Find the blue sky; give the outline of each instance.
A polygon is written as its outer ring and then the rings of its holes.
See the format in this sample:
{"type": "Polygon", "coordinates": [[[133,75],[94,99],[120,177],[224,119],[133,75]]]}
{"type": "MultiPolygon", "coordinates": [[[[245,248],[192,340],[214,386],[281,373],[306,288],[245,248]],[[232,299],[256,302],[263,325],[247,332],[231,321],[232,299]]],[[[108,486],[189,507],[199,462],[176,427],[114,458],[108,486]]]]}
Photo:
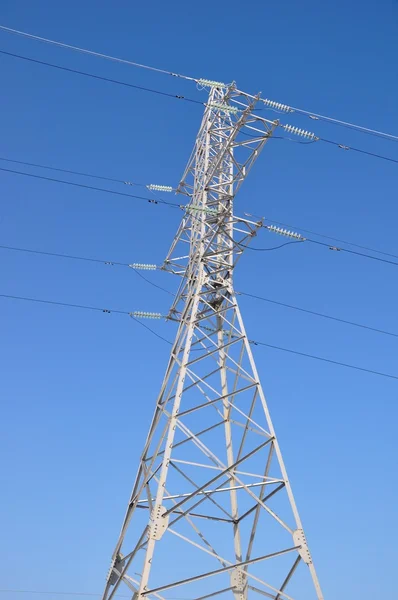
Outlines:
{"type": "MultiPolygon", "coordinates": [[[[169,347],[123,315],[96,313],[1,299],[1,472],[2,486],[0,588],[35,590],[101,591],[166,363],[169,347]]],[[[396,59],[398,32],[398,3],[392,0],[353,2],[249,3],[181,2],[59,2],[2,0],[0,24],[178,72],[225,81],[236,80],[240,88],[279,101],[383,131],[398,132],[396,59]]],[[[260,347],[255,355],[326,598],[392,596],[396,558],[397,382],[260,347]]],[[[186,163],[201,119],[201,107],[29,64],[1,55],[1,156],[149,183],[177,184],[186,163]]],[[[251,212],[397,254],[396,165],[319,143],[305,146],[276,139],[268,144],[236,199],[236,212],[251,212]]],[[[135,201],[1,173],[0,244],[128,262],[161,262],[178,225],[180,212],[135,201]]],[[[266,253],[246,252],[235,277],[238,289],[398,333],[396,267],[309,245],[266,253]]],[[[128,310],[167,311],[169,299],[126,269],[1,251],[1,293],[128,310]]],[[[241,305],[249,335],[265,342],[398,375],[396,339],[244,298],[241,305]]],[[[191,83],[74,53],[0,32],[0,49],[133,83],[205,100],[191,83]]],[[[396,144],[292,114],[284,121],[315,132],[327,138],[398,158],[396,144]]],[[[157,274],[153,280],[173,290],[176,283],[165,274],[157,274]]],[[[159,323],[156,330],[170,339],[175,334],[171,325],[159,323]]],[[[273,245],[280,240],[264,232],[257,245],[273,245]]],[[[13,600],[21,595],[2,593],[3,600],[13,600]]],[[[41,596],[25,594],[26,600],[41,596]]]]}

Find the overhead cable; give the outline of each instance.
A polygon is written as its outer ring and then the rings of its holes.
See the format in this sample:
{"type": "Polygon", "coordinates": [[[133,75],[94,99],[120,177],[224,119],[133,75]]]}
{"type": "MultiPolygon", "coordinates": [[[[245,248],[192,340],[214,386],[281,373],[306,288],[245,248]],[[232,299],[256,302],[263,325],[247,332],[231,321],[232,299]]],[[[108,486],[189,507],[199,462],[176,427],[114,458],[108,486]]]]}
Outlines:
{"type": "MultiPolygon", "coordinates": [[[[141,325],[150,330],[152,334],[157,336],[168,344],[173,344],[170,341],[163,337],[143,323],[134,316],[136,314],[127,311],[113,310],[96,307],[44,300],[12,295],[0,294],[0,298],[19,300],[60,306],[65,307],[77,308],[105,313],[111,314],[112,312],[127,315],[131,317],[141,325]]],[[[267,343],[256,340],[249,340],[250,343],[257,346],[263,346],[287,352],[294,354],[344,367],[369,373],[379,376],[398,380],[398,376],[369,369],[314,355],[290,349],[272,345],[267,343]]]]}
{"type": "Polygon", "coordinates": [[[343,252],[351,254],[365,258],[392,265],[398,266],[398,262],[378,257],[352,250],[342,247],[330,246],[330,245],[320,241],[307,238],[306,242],[307,241],[311,243],[326,247],[330,250],[334,251],[343,252]]]}
{"type": "Polygon", "coordinates": [[[35,163],[18,160],[5,157],[0,157],[0,161],[38,168],[70,174],[78,176],[86,177],[101,180],[132,186],[147,187],[149,190],[153,184],[149,184],[149,185],[141,183],[125,180],[89,173],[56,167],[35,163]]]}
{"type": "Polygon", "coordinates": [[[126,315],[142,326],[150,331],[154,335],[168,344],[173,344],[171,342],[153,330],[139,319],[160,319],[165,317],[159,313],[153,313],[141,311],[121,311],[123,310],[105,308],[55,301],[12,295],[0,294],[0,298],[10,299],[43,304],[48,305],[52,305],[85,310],[105,313],[106,314],[111,314],[113,313],[126,315]]]}
{"type": "MultiPolygon", "coordinates": [[[[137,263],[127,263],[115,261],[104,260],[97,258],[84,257],[80,256],[58,253],[43,251],[32,249],[4,245],[0,245],[0,249],[4,249],[8,250],[34,254],[50,256],[60,258],[72,259],[74,260],[85,261],[103,264],[111,266],[123,266],[132,268],[133,270],[137,270],[140,268],[137,263]]],[[[144,266],[144,263],[141,264],[144,266]]]]}
{"type": "Polygon", "coordinates": [[[323,313],[318,312],[313,310],[305,309],[301,307],[277,301],[276,300],[260,296],[250,293],[239,291],[238,290],[237,294],[280,306],[327,319],[335,321],[352,326],[353,326],[389,336],[398,337],[398,334],[359,323],[337,317],[323,313]]]}
{"type": "Polygon", "coordinates": [[[114,84],[156,94],[197,104],[205,105],[205,103],[181,95],[177,95],[154,89],[136,85],[121,81],[97,75],[84,71],[74,69],[51,63],[12,53],[0,49],[1,54],[10,56],[19,59],[46,66],[60,70],[84,76],[114,84]]]}
{"type": "Polygon", "coordinates": [[[361,126],[352,123],[339,120],[334,118],[319,114],[295,107],[284,104],[267,99],[260,98],[260,102],[264,103],[268,108],[277,112],[286,113],[296,113],[305,115],[314,120],[319,120],[331,123],[335,125],[347,128],[378,137],[379,137],[393,141],[398,141],[398,136],[392,134],[386,133],[361,126]]]}
{"type": "MultiPolygon", "coordinates": [[[[350,146],[318,136],[314,133],[287,124],[279,123],[279,127],[283,128],[288,133],[302,137],[309,141],[305,143],[314,143],[319,141],[331,144],[343,150],[356,152],[375,158],[398,164],[398,159],[371,152],[352,146],[350,146]]],[[[270,136],[270,139],[286,139],[284,136],[270,136]]]]}
{"type": "Polygon", "coordinates": [[[371,152],[355,147],[346,145],[330,140],[320,137],[319,140],[328,143],[337,147],[343,150],[351,151],[363,154],[372,157],[380,159],[398,164],[398,159],[396,159],[375,153],[371,152]]]}
{"type": "MultiPolygon", "coordinates": [[[[159,186],[152,184],[146,184],[128,181],[123,180],[100,175],[56,167],[12,159],[7,157],[0,157],[0,160],[3,161],[56,171],[63,172],[70,174],[87,177],[135,186],[140,186],[145,187],[151,191],[155,187],[159,192],[159,188],[169,188],[172,186],[159,186]]],[[[267,216],[261,216],[245,212],[245,216],[271,221],[276,224],[301,230],[303,232],[358,248],[382,255],[398,259],[398,255],[379,250],[371,247],[362,245],[343,239],[306,229],[300,226],[280,222],[267,216]]],[[[266,227],[271,231],[276,228],[272,225],[266,227]]],[[[297,234],[300,238],[304,237],[297,234]]]]}
{"type": "MultiPolygon", "coordinates": [[[[283,230],[272,225],[262,225],[263,228],[271,232],[280,234],[282,230],[284,235],[289,237],[298,238],[293,242],[287,242],[287,243],[275,248],[283,247],[285,245],[290,244],[307,242],[311,243],[328,248],[328,249],[333,251],[344,252],[380,262],[393,265],[398,267],[398,262],[374,256],[364,253],[352,250],[342,247],[332,246],[329,244],[316,240],[309,238],[305,238],[294,232],[283,230]]],[[[256,248],[250,248],[256,250],[266,250],[268,249],[256,248]]]]}
{"type": "Polygon", "coordinates": [[[57,253],[24,248],[4,245],[0,245],[0,249],[25,253],[49,256],[58,258],[73,259],[71,260],[83,261],[102,264],[109,266],[121,266],[130,268],[132,270],[145,281],[152,286],[163,291],[168,294],[174,296],[172,292],[165,288],[155,283],[139,272],[142,270],[148,271],[149,270],[156,270],[160,268],[156,265],[141,263],[127,263],[80,256],[57,253]]]}
{"type": "Polygon", "coordinates": [[[139,270],[133,269],[137,275],[143,279],[145,281],[154,287],[174,297],[175,294],[169,290],[163,287],[156,284],[144,276],[139,270]]]}
{"type": "Polygon", "coordinates": [[[155,198],[156,199],[115,191],[117,190],[111,190],[74,182],[62,180],[55,178],[50,178],[45,176],[24,172],[4,168],[0,166],[0,171],[1,171],[47,181],[54,182],[86,189],[120,196],[130,198],[142,200],[152,204],[160,204],[175,207],[173,208],[186,209],[183,205],[177,203],[155,198]]]}
{"type": "MultiPolygon", "coordinates": [[[[266,138],[269,140],[283,140],[303,145],[309,145],[320,141],[332,144],[343,150],[351,150],[375,158],[388,161],[389,162],[398,163],[398,160],[387,156],[371,152],[358,148],[316,136],[314,133],[299,129],[295,127],[281,123],[279,126],[294,135],[306,138],[307,141],[296,140],[290,137],[273,135],[266,138]]],[[[241,131],[242,135],[255,139],[259,136],[251,135],[244,131],[241,131]]]]}
{"type": "MultiPolygon", "coordinates": [[[[185,210],[188,208],[176,203],[163,200],[158,198],[154,199],[149,198],[106,189],[68,181],[51,178],[39,175],[2,168],[0,166],[0,171],[2,171],[25,176],[82,188],[135,199],[140,199],[152,204],[160,204],[185,210]]],[[[257,248],[242,244],[238,244],[242,247],[248,248],[254,251],[266,251],[275,250],[294,243],[298,244],[306,241],[327,247],[331,250],[340,251],[385,263],[398,266],[398,262],[387,260],[367,254],[354,251],[346,248],[334,247],[316,240],[313,240],[309,238],[301,238],[303,239],[298,239],[293,242],[287,242],[279,246],[270,248],[257,248]]],[[[263,225],[263,228],[269,230],[270,226],[263,225]]]]}
{"type": "MultiPolygon", "coordinates": [[[[154,194],[154,198],[150,198],[137,195],[129,194],[113,190],[91,186],[85,184],[68,181],[25,172],[8,169],[0,166],[0,171],[24,176],[67,185],[81,188],[115,195],[130,198],[142,200],[155,205],[163,205],[189,212],[190,208],[189,205],[179,204],[179,203],[163,200],[156,195],[153,189],[148,190],[154,194]]],[[[200,210],[206,211],[206,209],[197,208],[200,210]]]]}
{"type": "Polygon", "coordinates": [[[282,347],[269,344],[268,343],[250,340],[253,345],[259,346],[263,346],[297,355],[340,366],[373,374],[379,376],[385,377],[393,379],[398,380],[398,376],[381,372],[374,370],[361,367],[322,357],[282,347]]]}
{"type": "MultiPolygon", "coordinates": [[[[220,82],[202,78],[197,78],[179,73],[124,59],[65,43],[35,35],[19,30],[0,25],[0,30],[16,35],[67,49],[81,53],[124,64],[183,79],[195,82],[204,87],[226,87],[227,84],[220,82]]],[[[278,112],[297,113],[305,115],[314,120],[323,120],[342,127],[356,130],[363,133],[397,141],[398,136],[368,128],[348,122],[340,120],[303,109],[297,107],[291,106],[267,99],[259,99],[267,107],[278,112]]]]}
{"type": "Polygon", "coordinates": [[[258,251],[262,252],[267,251],[271,251],[276,250],[289,245],[294,244],[300,243],[299,239],[294,241],[286,242],[280,245],[274,247],[270,247],[264,248],[253,247],[249,245],[236,242],[238,246],[243,247],[241,248],[246,248],[253,251],[258,251]]]}
{"type": "Polygon", "coordinates": [[[2,294],[0,294],[0,297],[4,298],[20,300],[32,302],[76,308],[100,312],[108,314],[114,313],[118,314],[122,314],[130,316],[146,318],[160,318],[163,316],[159,313],[147,313],[143,311],[126,311],[115,309],[111,309],[86,305],[67,303],[57,301],[53,301],[33,298],[2,294]]]}
{"type": "MultiPolygon", "coordinates": [[[[186,101],[203,106],[208,106],[208,104],[185,96],[173,94],[154,89],[136,85],[112,79],[86,72],[61,66],[55,64],[0,50],[1,54],[24,60],[68,72],[119,85],[157,94],[163,96],[186,101]]],[[[309,143],[320,141],[332,144],[344,150],[351,150],[366,155],[398,164],[398,159],[396,159],[375,153],[369,152],[362,149],[346,145],[319,137],[317,137],[314,133],[286,124],[281,123],[278,125],[289,133],[303,137],[309,140],[309,143]]],[[[238,112],[238,108],[227,105],[213,104],[214,108],[222,109],[229,112],[238,112]]],[[[278,139],[278,136],[269,136],[269,139],[278,139]]]]}
{"type": "MultiPolygon", "coordinates": [[[[124,266],[132,269],[149,284],[174,297],[174,293],[167,289],[156,284],[142,275],[138,270],[132,267],[132,264],[86,257],[37,250],[17,247],[0,245],[0,249],[43,255],[59,258],[63,258],[81,261],[85,261],[108,265],[124,266]]],[[[307,309],[293,305],[281,302],[250,293],[237,290],[237,294],[249,297],[302,312],[335,321],[387,335],[395,337],[398,337],[398,334],[348,320],[307,309]]],[[[155,268],[159,270],[160,266],[155,268]]]]}
{"type": "MultiPolygon", "coordinates": [[[[263,220],[272,221],[272,222],[285,227],[290,227],[296,229],[298,229],[303,232],[306,233],[341,243],[383,255],[392,257],[398,259],[398,255],[389,253],[376,249],[366,246],[360,245],[356,243],[339,238],[338,238],[311,230],[305,229],[303,227],[296,225],[288,224],[284,222],[280,222],[276,220],[266,216],[261,216],[246,212],[243,215],[263,220]]],[[[270,225],[268,228],[270,229],[270,225]]]]}
{"type": "Polygon", "coordinates": [[[82,53],[94,56],[115,62],[121,63],[140,68],[188,80],[193,81],[198,81],[192,77],[151,66],[101,53],[90,50],[67,44],[61,42],[38,36],[25,32],[0,25],[0,30],[49,44],[54,45],[82,53]]]}

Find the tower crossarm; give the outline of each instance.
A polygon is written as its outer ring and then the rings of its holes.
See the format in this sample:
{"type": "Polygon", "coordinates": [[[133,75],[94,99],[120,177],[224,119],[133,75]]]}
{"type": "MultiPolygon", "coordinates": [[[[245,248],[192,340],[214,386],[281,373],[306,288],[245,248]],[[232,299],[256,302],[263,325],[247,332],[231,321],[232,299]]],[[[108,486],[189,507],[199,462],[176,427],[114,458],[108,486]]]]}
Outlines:
{"type": "MultiPolygon", "coordinates": [[[[203,249],[200,261],[205,271],[205,275],[202,292],[208,295],[215,293],[219,295],[222,290],[232,291],[232,276],[234,268],[253,237],[256,235],[258,229],[262,226],[262,221],[254,222],[247,219],[235,217],[230,215],[214,217],[213,224],[207,219],[207,230],[202,239],[203,249]]],[[[185,305],[188,296],[192,291],[192,287],[197,280],[198,265],[193,260],[188,270],[185,266],[181,256],[181,271],[173,271],[183,276],[169,313],[169,318],[178,320],[185,305]]]]}
{"type": "MultiPolygon", "coordinates": [[[[233,199],[268,139],[278,125],[278,121],[269,121],[258,116],[254,112],[258,97],[250,98],[242,92],[238,92],[232,86],[226,90],[215,88],[211,91],[199,132],[189,161],[177,191],[190,199],[185,208],[184,216],[164,263],[164,269],[188,277],[188,264],[196,259],[198,251],[198,241],[210,240],[222,232],[231,231],[240,224],[247,228],[248,221],[234,217],[232,210],[233,199]]],[[[238,245],[234,245],[234,250],[238,250],[238,245]]]]}

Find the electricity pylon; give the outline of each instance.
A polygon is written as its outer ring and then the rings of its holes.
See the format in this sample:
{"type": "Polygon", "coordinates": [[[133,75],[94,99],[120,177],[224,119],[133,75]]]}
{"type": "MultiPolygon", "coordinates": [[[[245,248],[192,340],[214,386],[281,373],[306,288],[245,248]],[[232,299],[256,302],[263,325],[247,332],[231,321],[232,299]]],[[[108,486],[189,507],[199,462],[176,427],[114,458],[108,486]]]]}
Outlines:
{"type": "Polygon", "coordinates": [[[248,596],[259,595],[272,599],[319,600],[323,598],[258,374],[233,287],[233,274],[237,261],[261,224],[233,215],[233,199],[258,155],[278,124],[260,117],[255,110],[257,99],[237,90],[234,85],[224,88],[214,84],[211,88],[202,123],[179,189],[190,200],[164,265],[165,269],[182,277],[169,317],[178,323],[178,329],[118,541],[112,559],[102,600],[111,600],[122,582],[129,588],[132,598],[142,600],[149,598],[196,600],[222,595],[238,600],[247,600],[248,596]]]}

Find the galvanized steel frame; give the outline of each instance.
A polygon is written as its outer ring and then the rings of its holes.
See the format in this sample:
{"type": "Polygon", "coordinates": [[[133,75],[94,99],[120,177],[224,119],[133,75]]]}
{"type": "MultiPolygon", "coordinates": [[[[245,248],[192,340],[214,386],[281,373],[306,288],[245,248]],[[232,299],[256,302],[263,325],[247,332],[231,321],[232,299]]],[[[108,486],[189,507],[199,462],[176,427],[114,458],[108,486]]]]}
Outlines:
{"type": "Polygon", "coordinates": [[[239,91],[232,85],[226,89],[212,87],[195,145],[178,190],[189,199],[185,213],[164,264],[164,269],[181,277],[181,283],[168,317],[178,323],[178,329],[118,541],[114,553],[102,600],[111,600],[122,582],[128,586],[134,598],[165,598],[163,591],[182,586],[196,600],[227,593],[232,594],[236,600],[246,600],[250,592],[274,599],[293,599],[285,592],[301,563],[308,565],[316,600],[323,599],[265,397],[259,379],[233,286],[233,272],[238,260],[262,223],[236,217],[233,212],[233,199],[278,122],[260,118],[255,109],[258,98],[239,91]],[[166,544],[171,535],[221,566],[178,580],[165,574],[156,560],[158,544],[166,544]],[[272,552],[252,557],[259,521],[264,518],[272,519],[290,541],[282,548],[276,541],[272,552]],[[294,556],[284,576],[277,585],[258,577],[250,568],[255,564],[273,560],[285,554],[294,556]],[[231,578],[219,590],[216,582],[204,596],[192,595],[192,583],[227,575],[231,578]],[[285,495],[290,511],[290,524],[269,505],[281,494],[285,495]],[[228,559],[215,549],[227,526],[231,528],[231,551],[228,559]],[[214,538],[208,541],[199,523],[213,522],[214,538]],[[194,431],[188,420],[198,414],[205,425],[194,431]],[[135,528],[134,514],[148,513],[145,525],[135,528]],[[238,506],[243,493],[252,505],[241,513],[238,506]],[[195,539],[178,530],[178,524],[188,523],[195,539]],[[143,557],[137,574],[134,562],[140,552],[143,557]],[[151,575],[157,570],[156,585],[151,585],[151,575]],[[269,475],[275,465],[279,476],[269,475]],[[260,465],[253,473],[252,464],[260,465]],[[126,539],[131,531],[133,542],[126,539]]]}

